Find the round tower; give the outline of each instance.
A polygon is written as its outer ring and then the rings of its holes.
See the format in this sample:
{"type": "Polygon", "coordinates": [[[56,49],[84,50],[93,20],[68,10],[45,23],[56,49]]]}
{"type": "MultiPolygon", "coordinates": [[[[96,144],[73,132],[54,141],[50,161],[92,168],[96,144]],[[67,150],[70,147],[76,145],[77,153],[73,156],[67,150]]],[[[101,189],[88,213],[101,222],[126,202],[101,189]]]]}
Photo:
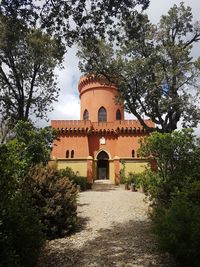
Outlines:
{"type": "Polygon", "coordinates": [[[98,80],[91,76],[81,76],[78,87],[80,96],[80,120],[89,120],[92,122],[112,122],[118,120],[124,120],[124,111],[123,106],[115,103],[115,98],[118,94],[117,88],[113,85],[109,85],[105,82],[98,80]]]}

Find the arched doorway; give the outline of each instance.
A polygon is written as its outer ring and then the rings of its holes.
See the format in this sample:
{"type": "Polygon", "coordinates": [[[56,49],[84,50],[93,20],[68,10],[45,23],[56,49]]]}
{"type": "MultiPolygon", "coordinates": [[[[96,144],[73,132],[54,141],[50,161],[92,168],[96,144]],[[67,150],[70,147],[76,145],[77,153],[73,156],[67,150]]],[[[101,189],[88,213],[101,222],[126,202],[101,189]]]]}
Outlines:
{"type": "Polygon", "coordinates": [[[109,158],[108,154],[104,151],[102,151],[98,154],[97,159],[97,179],[109,179],[109,158]]]}

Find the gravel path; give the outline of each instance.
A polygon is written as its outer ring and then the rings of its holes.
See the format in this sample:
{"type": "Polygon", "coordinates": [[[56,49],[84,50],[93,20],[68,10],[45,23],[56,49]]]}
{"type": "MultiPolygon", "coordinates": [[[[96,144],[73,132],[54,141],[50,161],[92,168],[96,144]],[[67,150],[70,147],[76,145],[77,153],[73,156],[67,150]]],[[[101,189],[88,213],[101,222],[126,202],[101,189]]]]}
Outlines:
{"type": "Polygon", "coordinates": [[[113,267],[166,266],[171,266],[169,258],[166,254],[160,254],[157,249],[155,238],[150,232],[150,222],[147,216],[147,204],[143,201],[145,196],[141,193],[127,191],[120,189],[104,191],[91,191],[81,192],[79,196],[78,215],[83,225],[83,229],[69,237],[55,240],[47,243],[40,260],[38,267],[54,266],[59,267],[113,267]]]}

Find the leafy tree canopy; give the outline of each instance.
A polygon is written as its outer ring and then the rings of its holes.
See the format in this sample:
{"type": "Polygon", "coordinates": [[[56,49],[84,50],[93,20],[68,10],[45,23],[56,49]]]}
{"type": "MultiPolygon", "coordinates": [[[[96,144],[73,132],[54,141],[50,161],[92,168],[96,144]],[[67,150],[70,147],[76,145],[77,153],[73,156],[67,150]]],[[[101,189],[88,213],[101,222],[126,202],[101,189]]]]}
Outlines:
{"type": "Polygon", "coordinates": [[[47,111],[51,110],[51,103],[56,100],[59,91],[54,74],[55,67],[61,65],[64,53],[64,48],[58,40],[49,36],[40,29],[35,27],[28,27],[18,20],[13,23],[13,20],[4,16],[0,16],[0,101],[0,108],[4,119],[10,119],[13,123],[19,120],[28,120],[33,112],[36,117],[44,118],[47,111]]]}
{"type": "Polygon", "coordinates": [[[106,32],[113,31],[118,19],[123,17],[134,10],[136,6],[140,5],[142,9],[146,9],[149,4],[149,0],[80,0],[75,0],[71,1],[61,0],[52,0],[50,1],[46,0],[41,10],[42,26],[47,28],[51,32],[58,32],[64,36],[68,44],[72,44],[75,40],[79,40],[80,36],[92,36],[90,35],[104,36],[106,32]]]}
{"type": "Polygon", "coordinates": [[[104,39],[90,38],[84,38],[81,40],[79,56],[82,60],[80,64],[81,71],[92,75],[103,76],[110,82],[115,84],[118,87],[120,94],[118,101],[125,101],[125,106],[126,110],[134,115],[147,130],[157,130],[163,132],[171,132],[177,128],[177,123],[181,120],[183,126],[196,126],[200,117],[199,102],[199,96],[197,91],[199,84],[199,78],[200,58],[195,60],[191,55],[192,45],[200,40],[200,22],[193,23],[193,18],[190,7],[185,7],[182,2],[179,6],[175,5],[170,9],[167,15],[161,17],[159,25],[155,25],[150,22],[147,15],[139,13],[129,14],[124,17],[118,30],[117,41],[113,43],[113,35],[110,41],[104,39]],[[149,128],[144,121],[145,116],[149,118],[157,125],[155,128],[149,128]]]}
{"type": "Polygon", "coordinates": [[[184,129],[181,131],[175,131],[171,133],[164,133],[154,132],[148,137],[144,139],[141,145],[141,154],[146,157],[152,156],[155,161],[157,166],[157,170],[153,171],[147,171],[145,174],[144,180],[147,186],[147,193],[150,197],[156,204],[163,205],[169,205],[173,197],[183,191],[182,190],[196,181],[200,181],[200,169],[199,165],[200,159],[200,138],[196,138],[193,133],[193,130],[189,129],[184,129]]]}
{"type": "Polygon", "coordinates": [[[32,0],[18,0],[14,1],[6,0],[2,0],[0,7],[0,14],[11,17],[20,19],[26,21],[26,24],[33,24],[37,21],[40,25],[50,33],[59,36],[59,38],[64,37],[68,45],[70,45],[81,36],[86,35],[95,34],[103,36],[105,32],[111,30],[111,26],[116,25],[117,19],[119,19],[134,11],[136,6],[141,6],[142,11],[149,6],[149,0],[82,0],[46,0],[42,1],[32,0]]]}
{"type": "MultiPolygon", "coordinates": [[[[144,9],[148,7],[149,0],[139,0],[135,1],[125,0],[121,1],[105,0],[94,1],[78,0],[67,1],[49,0],[42,1],[32,0],[18,0],[14,1],[6,0],[2,0],[0,4],[0,97],[1,125],[7,125],[11,127],[19,120],[29,120],[32,114],[37,117],[45,119],[46,113],[52,109],[52,102],[56,100],[59,92],[54,71],[56,67],[61,67],[64,54],[67,46],[71,45],[79,39],[79,36],[99,35],[104,36],[105,32],[114,31],[114,27],[119,19],[131,12],[139,5],[144,9]]],[[[5,130],[2,139],[5,139],[5,130]]]]}
{"type": "Polygon", "coordinates": [[[51,149],[53,142],[57,135],[57,131],[53,130],[53,131],[48,127],[41,129],[35,128],[31,123],[27,122],[19,121],[16,125],[13,131],[13,135],[12,139],[5,144],[0,145],[0,150],[1,154],[0,161],[0,168],[2,177],[5,175],[10,177],[14,176],[16,180],[21,179],[26,175],[30,168],[40,163],[43,164],[47,164],[49,160],[51,149]]]}

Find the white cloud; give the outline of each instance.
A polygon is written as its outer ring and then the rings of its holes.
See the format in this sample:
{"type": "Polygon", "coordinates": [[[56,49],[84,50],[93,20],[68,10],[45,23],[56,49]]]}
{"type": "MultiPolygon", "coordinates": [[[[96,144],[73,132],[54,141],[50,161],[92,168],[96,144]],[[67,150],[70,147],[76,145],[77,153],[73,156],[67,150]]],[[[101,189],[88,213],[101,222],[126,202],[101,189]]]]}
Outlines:
{"type": "Polygon", "coordinates": [[[79,112],[80,108],[79,99],[75,94],[66,94],[63,98],[63,95],[61,99],[61,96],[58,101],[54,106],[54,111],[49,115],[50,119],[62,119],[60,120],[69,119],[79,119],[79,112]]]}
{"type": "MultiPolygon", "coordinates": [[[[58,78],[58,85],[60,89],[60,94],[57,102],[53,103],[54,110],[50,113],[48,115],[49,120],[55,119],[70,120],[68,119],[74,120],[78,120],[80,112],[80,104],[78,90],[78,83],[81,73],[78,67],[78,60],[76,56],[76,50],[77,52],[76,46],[69,48],[64,60],[64,69],[56,69],[56,74],[58,78]]],[[[49,125],[51,122],[41,121],[40,122],[36,122],[36,124],[43,125],[49,125]]]]}

